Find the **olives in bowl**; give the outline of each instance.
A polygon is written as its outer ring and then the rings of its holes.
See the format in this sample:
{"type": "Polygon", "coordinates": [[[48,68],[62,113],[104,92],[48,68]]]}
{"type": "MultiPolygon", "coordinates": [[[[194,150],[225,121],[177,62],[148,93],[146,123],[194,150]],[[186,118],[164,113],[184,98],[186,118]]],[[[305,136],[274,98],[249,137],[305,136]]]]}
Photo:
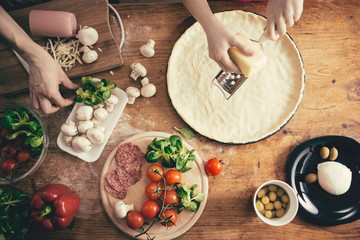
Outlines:
{"type": "Polygon", "coordinates": [[[272,180],[265,183],[258,187],[254,194],[253,199],[253,203],[254,209],[259,218],[264,222],[270,225],[275,226],[281,226],[291,222],[296,215],[298,210],[298,201],[297,196],[294,190],[286,183],[282,181],[276,180],[272,180]]]}

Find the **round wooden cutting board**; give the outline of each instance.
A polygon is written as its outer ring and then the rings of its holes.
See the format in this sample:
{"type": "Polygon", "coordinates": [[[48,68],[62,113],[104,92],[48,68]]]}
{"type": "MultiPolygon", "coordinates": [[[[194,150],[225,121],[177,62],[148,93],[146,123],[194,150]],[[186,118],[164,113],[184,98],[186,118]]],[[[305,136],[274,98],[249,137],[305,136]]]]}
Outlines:
{"type": "MultiPolygon", "coordinates": [[[[190,163],[191,170],[185,173],[182,173],[182,183],[185,183],[190,186],[196,183],[198,186],[195,190],[195,194],[200,192],[204,193],[205,198],[200,207],[196,213],[191,212],[187,210],[183,210],[178,216],[178,220],[175,226],[167,228],[157,222],[148,232],[151,237],[156,236],[156,239],[172,239],[178,237],[186,232],[194,225],[201,215],[205,207],[208,193],[208,178],[205,172],[203,162],[197,153],[195,151],[196,161],[190,163]]],[[[114,211],[114,205],[119,200],[115,198],[107,192],[104,186],[105,176],[108,172],[116,168],[115,159],[116,147],[109,156],[105,163],[101,174],[100,183],[100,194],[104,208],[112,222],[123,232],[133,237],[140,233],[140,231],[131,229],[126,225],[126,218],[122,219],[117,218],[114,211]]],[[[141,206],[147,199],[144,192],[147,185],[151,182],[146,175],[147,168],[152,164],[146,162],[142,168],[142,179],[134,185],[129,186],[126,198],[122,200],[127,204],[134,204],[135,210],[141,211],[141,206]]],[[[147,147],[154,138],[162,139],[163,138],[169,138],[171,135],[167,133],[159,132],[146,132],[132,136],[119,144],[130,142],[139,147],[143,153],[147,153],[147,147]]],[[[188,150],[192,150],[192,147],[183,140],[184,145],[188,150]]],[[[146,235],[142,235],[138,239],[146,239],[146,235]]],[[[152,219],[145,219],[145,222],[151,223],[152,219]]]]}

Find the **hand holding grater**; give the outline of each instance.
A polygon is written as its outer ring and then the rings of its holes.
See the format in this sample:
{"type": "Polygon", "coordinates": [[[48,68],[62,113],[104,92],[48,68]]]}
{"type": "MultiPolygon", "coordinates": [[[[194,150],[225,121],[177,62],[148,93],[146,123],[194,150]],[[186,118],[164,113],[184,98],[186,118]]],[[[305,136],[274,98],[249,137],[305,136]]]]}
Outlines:
{"type": "Polygon", "coordinates": [[[231,59],[237,66],[242,72],[242,74],[232,73],[228,73],[221,70],[215,77],[212,81],[213,84],[217,86],[221,90],[224,95],[226,100],[230,99],[231,97],[247,79],[250,76],[264,67],[266,63],[266,57],[263,52],[262,43],[267,39],[263,33],[257,41],[249,39],[238,33],[237,32],[237,36],[241,38],[241,40],[248,44],[256,53],[252,56],[247,56],[241,52],[238,48],[234,47],[229,49],[229,54],[231,59]],[[253,42],[260,44],[261,51],[257,48],[253,42]]]}

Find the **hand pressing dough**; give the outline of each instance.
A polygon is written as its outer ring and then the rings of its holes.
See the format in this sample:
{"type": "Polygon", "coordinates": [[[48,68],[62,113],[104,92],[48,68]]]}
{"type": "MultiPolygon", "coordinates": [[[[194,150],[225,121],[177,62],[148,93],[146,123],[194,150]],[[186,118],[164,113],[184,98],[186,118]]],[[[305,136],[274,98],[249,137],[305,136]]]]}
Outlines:
{"type": "MultiPolygon", "coordinates": [[[[229,100],[225,99],[221,91],[211,82],[221,69],[208,55],[207,37],[199,23],[195,23],[180,37],[174,46],[168,63],[167,78],[168,92],[174,107],[183,120],[199,133],[207,137],[221,142],[243,144],[261,140],[271,135],[285,125],[294,114],[302,99],[305,82],[305,73],[300,54],[296,46],[289,36],[285,35],[275,42],[269,41],[263,44],[264,51],[268,61],[263,69],[251,76],[247,80],[229,100]]],[[[251,13],[237,10],[233,11],[215,13],[217,17],[235,33],[240,33],[250,39],[257,39],[262,35],[266,20],[261,16],[251,13]]]]}

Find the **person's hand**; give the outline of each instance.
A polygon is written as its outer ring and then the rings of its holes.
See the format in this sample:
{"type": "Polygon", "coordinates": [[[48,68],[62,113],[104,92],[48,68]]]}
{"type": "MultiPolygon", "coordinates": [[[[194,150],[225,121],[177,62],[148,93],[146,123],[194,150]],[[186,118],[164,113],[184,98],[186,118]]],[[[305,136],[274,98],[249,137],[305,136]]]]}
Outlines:
{"type": "Polygon", "coordinates": [[[243,53],[250,56],[254,54],[254,51],[241,41],[241,39],[239,38],[217,19],[210,23],[211,27],[205,28],[207,37],[209,52],[209,57],[215,61],[224,71],[228,72],[232,72],[241,73],[240,69],[232,62],[228,53],[228,50],[233,46],[237,47],[243,53]]]}
{"type": "Polygon", "coordinates": [[[78,88],[78,85],[74,84],[66,75],[62,69],[44,49],[37,45],[37,53],[36,57],[27,58],[29,66],[29,84],[30,96],[32,104],[35,109],[41,109],[46,114],[53,113],[57,111],[62,107],[71,105],[74,101],[73,99],[64,99],[61,95],[59,89],[60,84],[69,89],[74,89],[78,88]]]}
{"type": "Polygon", "coordinates": [[[295,22],[299,20],[303,10],[303,0],[269,0],[266,11],[267,21],[265,32],[266,37],[272,40],[277,40],[278,38],[286,33],[286,28],[293,26],[295,22]]]}

